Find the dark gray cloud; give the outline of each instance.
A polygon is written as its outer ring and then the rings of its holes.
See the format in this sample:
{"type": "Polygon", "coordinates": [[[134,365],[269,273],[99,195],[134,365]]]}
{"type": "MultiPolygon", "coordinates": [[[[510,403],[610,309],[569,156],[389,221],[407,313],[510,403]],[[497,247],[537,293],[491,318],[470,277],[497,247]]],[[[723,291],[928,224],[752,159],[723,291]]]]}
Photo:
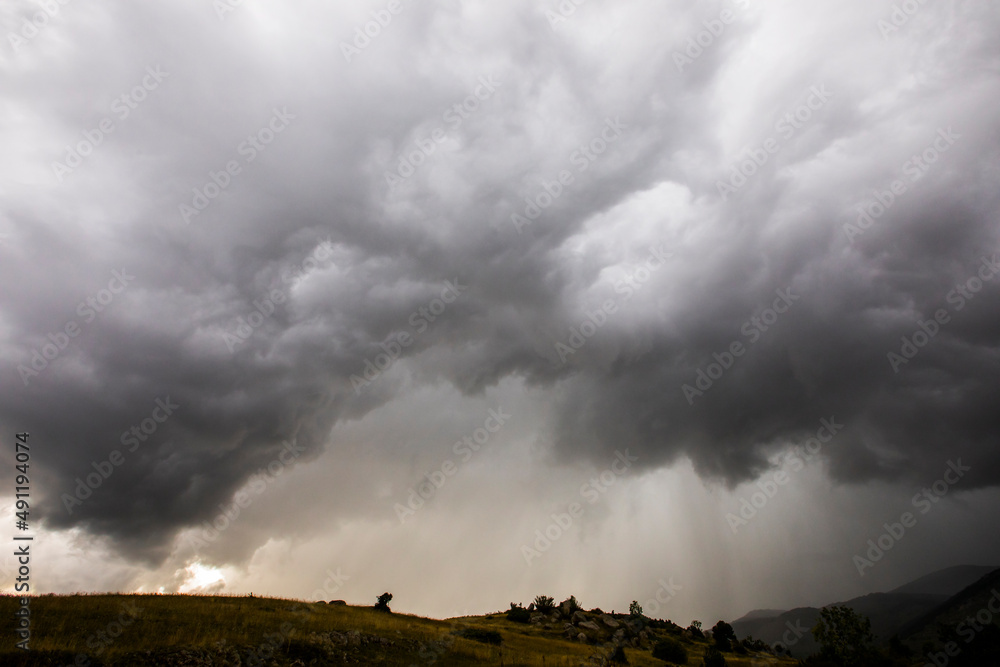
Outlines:
{"type": "MultiPolygon", "coordinates": [[[[734,486],[768,470],[777,455],[815,435],[825,418],[845,426],[825,455],[832,481],[921,483],[952,458],[970,462],[969,489],[1000,483],[997,358],[1000,275],[968,284],[998,252],[998,160],[996,8],[984,1],[951,12],[929,5],[884,39],[877,26],[890,10],[822,2],[812,16],[790,3],[584,4],[554,27],[538,5],[445,2],[426,7],[407,2],[348,62],[342,49],[382,6],[338,10],[306,2],[278,8],[243,3],[221,17],[208,5],[181,3],[155,7],[66,5],[32,38],[7,46],[2,67],[5,139],[0,312],[0,425],[33,433],[45,524],[110,537],[125,554],[156,564],[169,556],[176,533],[217,516],[217,508],[295,445],[292,469],[333,450],[356,462],[353,444],[331,437],[331,428],[371,415],[427,387],[450,386],[471,397],[514,380],[552,400],[552,414],[537,422],[560,463],[605,462],[617,449],[632,448],[647,471],[689,458],[699,475],[734,486]],[[124,461],[69,513],[64,500],[117,449],[124,461]],[[941,311],[935,334],[911,359],[892,361],[903,349],[941,311]],[[157,429],[131,452],[121,434],[144,423],[157,429]],[[859,223],[859,204],[870,210],[900,184],[885,212],[859,223]],[[168,398],[179,406],[160,424],[153,409],[168,398]]],[[[343,492],[327,499],[333,511],[362,516],[373,503],[343,492]]],[[[407,457],[393,443],[372,444],[387,470],[407,457]]],[[[16,33],[29,14],[11,14],[4,21],[16,33]]]]}

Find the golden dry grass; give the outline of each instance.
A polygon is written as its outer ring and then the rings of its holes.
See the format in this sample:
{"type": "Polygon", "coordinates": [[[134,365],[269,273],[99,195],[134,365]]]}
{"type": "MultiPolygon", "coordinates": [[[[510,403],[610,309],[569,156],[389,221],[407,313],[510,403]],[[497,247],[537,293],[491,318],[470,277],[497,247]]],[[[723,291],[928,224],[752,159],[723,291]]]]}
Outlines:
{"type": "MultiPolygon", "coordinates": [[[[606,655],[610,649],[564,640],[557,631],[507,621],[503,614],[438,620],[397,613],[384,614],[367,607],[336,606],[260,597],[161,595],[96,595],[46,596],[31,599],[32,650],[29,656],[14,648],[16,597],[0,597],[0,665],[70,665],[83,653],[89,665],[181,664],[170,657],[181,650],[193,652],[202,659],[211,654],[216,665],[224,661],[221,656],[239,654],[242,665],[252,663],[254,655],[267,658],[260,665],[324,664],[445,665],[565,666],[587,664],[591,657],[606,655]],[[498,631],[503,636],[503,646],[488,645],[456,636],[463,627],[498,631]],[[316,634],[357,632],[358,643],[344,648],[318,644],[316,634]],[[391,645],[378,641],[378,637],[391,641],[391,645]]],[[[662,666],[666,663],[652,658],[650,649],[625,649],[631,666],[662,666]]],[[[688,643],[689,665],[700,665],[706,643],[688,643]]],[[[728,664],[735,667],[769,664],[748,657],[727,656],[728,664]]],[[[794,661],[782,660],[770,664],[793,665],[794,661]]]]}

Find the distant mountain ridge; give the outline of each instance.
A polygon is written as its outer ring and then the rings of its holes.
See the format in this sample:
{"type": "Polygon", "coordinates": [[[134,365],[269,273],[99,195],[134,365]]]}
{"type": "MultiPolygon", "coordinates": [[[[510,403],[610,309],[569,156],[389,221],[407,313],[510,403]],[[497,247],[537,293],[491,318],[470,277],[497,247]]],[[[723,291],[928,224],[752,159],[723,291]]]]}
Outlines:
{"type": "Polygon", "coordinates": [[[750,620],[755,620],[773,618],[782,614],[785,610],[765,609],[760,609],[756,610],[753,610],[749,612],[735,622],[750,620]]]}
{"type": "Polygon", "coordinates": [[[946,568],[926,575],[890,591],[890,593],[908,593],[953,596],[977,582],[985,576],[998,569],[998,567],[984,566],[963,565],[946,568]]]}
{"type": "MultiPolygon", "coordinates": [[[[877,640],[884,642],[896,634],[902,634],[904,629],[910,634],[915,634],[942,613],[946,613],[952,600],[993,574],[1000,578],[1000,567],[961,565],[936,571],[887,592],[869,594],[831,605],[847,606],[868,617],[877,640]]],[[[820,609],[813,607],[801,607],[789,611],[769,610],[753,610],[731,624],[740,639],[751,636],[771,644],[782,643],[795,657],[804,657],[818,650],[810,631],[820,619],[820,609]]]]}
{"type": "Polygon", "coordinates": [[[970,635],[962,629],[975,626],[968,624],[968,619],[975,618],[982,621],[981,613],[985,608],[995,618],[996,603],[1000,600],[1000,568],[989,573],[925,614],[904,625],[899,631],[901,638],[913,647],[920,647],[924,642],[936,640],[940,626],[954,629],[960,640],[968,640],[970,635]]]}

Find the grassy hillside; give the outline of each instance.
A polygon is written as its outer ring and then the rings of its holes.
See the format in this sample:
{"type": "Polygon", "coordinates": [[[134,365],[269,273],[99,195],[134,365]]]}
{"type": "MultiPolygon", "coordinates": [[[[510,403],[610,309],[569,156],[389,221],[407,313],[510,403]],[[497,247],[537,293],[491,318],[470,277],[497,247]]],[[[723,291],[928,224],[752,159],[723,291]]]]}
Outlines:
{"type": "MultiPolygon", "coordinates": [[[[576,619],[576,628],[561,622],[513,623],[503,614],[436,620],[396,613],[386,614],[367,607],[338,606],[270,598],[177,596],[173,595],[75,595],[31,598],[31,651],[27,653],[14,648],[17,598],[0,597],[0,664],[14,666],[43,665],[66,667],[154,665],[270,665],[291,666],[359,664],[399,665],[561,665],[600,664],[612,651],[612,618],[599,625],[603,617],[587,614],[576,619]],[[500,646],[485,642],[502,640],[500,646]],[[587,643],[577,636],[585,633],[587,643]]],[[[624,650],[630,665],[667,665],[651,657],[652,644],[667,632],[648,628],[624,650]]],[[[755,665],[793,665],[793,661],[727,654],[728,665],[739,667],[755,665]]],[[[706,642],[684,639],[689,665],[700,665],[706,642]]]]}

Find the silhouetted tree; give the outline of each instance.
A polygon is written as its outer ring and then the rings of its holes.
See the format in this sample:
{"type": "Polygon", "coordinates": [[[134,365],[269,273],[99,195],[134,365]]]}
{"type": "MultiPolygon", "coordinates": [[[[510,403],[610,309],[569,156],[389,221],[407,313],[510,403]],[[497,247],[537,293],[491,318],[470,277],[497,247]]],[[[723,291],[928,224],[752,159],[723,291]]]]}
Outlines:
{"type": "Polygon", "coordinates": [[[735,633],[731,625],[720,619],[712,629],[714,644],[720,650],[725,651],[731,649],[731,645],[737,641],[735,633]]]}
{"type": "Polygon", "coordinates": [[[820,612],[820,621],[812,630],[813,637],[820,645],[820,656],[837,666],[850,667],[871,663],[876,653],[869,619],[846,606],[825,607],[820,612]]]}
{"type": "Polygon", "coordinates": [[[387,612],[392,612],[388,605],[389,602],[393,597],[391,593],[386,592],[378,596],[377,603],[373,606],[377,610],[387,612]]]}

